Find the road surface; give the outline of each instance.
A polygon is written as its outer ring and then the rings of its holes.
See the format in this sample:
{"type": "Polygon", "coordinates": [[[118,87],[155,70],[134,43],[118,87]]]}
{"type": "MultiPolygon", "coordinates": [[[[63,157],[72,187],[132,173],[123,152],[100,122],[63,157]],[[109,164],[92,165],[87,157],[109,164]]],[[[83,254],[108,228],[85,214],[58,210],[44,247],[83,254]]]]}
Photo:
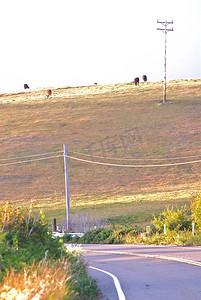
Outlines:
{"type": "Polygon", "coordinates": [[[94,278],[98,279],[98,283],[103,295],[101,299],[118,300],[192,300],[201,300],[201,247],[155,246],[131,245],[82,245],[82,249],[85,250],[84,256],[88,263],[89,267],[89,275],[94,278]]]}

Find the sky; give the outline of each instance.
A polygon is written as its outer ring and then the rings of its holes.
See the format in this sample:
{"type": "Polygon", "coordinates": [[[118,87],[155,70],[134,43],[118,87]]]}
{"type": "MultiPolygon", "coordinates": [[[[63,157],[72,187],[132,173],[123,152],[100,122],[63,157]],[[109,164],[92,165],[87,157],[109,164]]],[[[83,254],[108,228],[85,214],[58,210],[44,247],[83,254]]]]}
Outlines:
{"type": "Polygon", "coordinates": [[[156,29],[163,26],[156,21],[175,21],[169,28],[175,29],[167,33],[167,80],[201,78],[201,0],[76,0],[0,0],[0,92],[21,91],[25,82],[32,88],[59,87],[89,85],[96,83],[101,84],[123,83],[133,81],[134,77],[139,77],[141,81],[143,75],[147,75],[149,81],[162,81],[164,77],[164,33],[156,29]]]}

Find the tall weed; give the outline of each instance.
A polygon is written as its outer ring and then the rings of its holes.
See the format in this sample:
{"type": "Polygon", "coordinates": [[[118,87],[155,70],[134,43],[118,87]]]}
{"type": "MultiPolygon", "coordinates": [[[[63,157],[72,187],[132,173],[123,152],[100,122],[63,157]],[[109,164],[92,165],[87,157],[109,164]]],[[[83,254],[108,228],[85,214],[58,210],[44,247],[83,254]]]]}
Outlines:
{"type": "Polygon", "coordinates": [[[45,263],[41,261],[39,264],[33,263],[30,267],[26,267],[21,271],[16,274],[14,269],[6,276],[4,280],[4,284],[0,286],[0,299],[36,299],[40,300],[41,299],[45,300],[58,299],[75,299],[76,294],[72,287],[74,283],[71,275],[69,269],[69,264],[68,260],[58,261],[49,261],[45,263]]]}

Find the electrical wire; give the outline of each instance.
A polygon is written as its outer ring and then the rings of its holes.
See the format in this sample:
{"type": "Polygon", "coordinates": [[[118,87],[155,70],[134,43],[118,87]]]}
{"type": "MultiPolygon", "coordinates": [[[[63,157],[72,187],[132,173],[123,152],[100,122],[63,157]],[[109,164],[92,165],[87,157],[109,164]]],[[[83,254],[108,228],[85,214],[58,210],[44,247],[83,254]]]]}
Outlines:
{"type": "Polygon", "coordinates": [[[50,152],[38,154],[36,154],[25,156],[9,158],[0,159],[0,161],[4,161],[13,160],[22,159],[24,158],[33,157],[47,155],[58,153],[64,152],[61,150],[60,151],[50,152]]]}
{"type": "Polygon", "coordinates": [[[126,158],[113,158],[109,157],[99,156],[83,153],[78,152],[70,150],[68,150],[68,152],[77,154],[85,156],[89,156],[93,158],[99,158],[111,160],[132,161],[157,161],[172,160],[187,159],[192,158],[201,157],[201,155],[188,156],[180,157],[176,157],[168,158],[170,157],[164,158],[126,158]]]}
{"type": "MultiPolygon", "coordinates": [[[[73,156],[65,155],[58,155],[54,156],[51,156],[34,159],[27,160],[15,162],[6,163],[4,164],[0,164],[0,168],[2,166],[14,165],[19,164],[32,162],[36,161],[40,161],[50,159],[61,157],[66,157],[75,160],[88,163],[106,166],[120,167],[135,168],[141,168],[160,167],[165,167],[172,166],[185,165],[197,163],[200,163],[201,161],[201,160],[190,161],[186,162],[182,162],[166,164],[162,164],[146,165],[135,165],[119,164],[107,163],[95,161],[87,160],[78,158],[73,156]]],[[[46,155],[47,155],[47,153],[43,154],[46,155]]],[[[34,155],[37,156],[39,155],[34,155]]],[[[27,156],[30,157],[32,156],[27,156]]],[[[60,150],[59,152],[61,152],[60,150]]]]}
{"type": "MultiPolygon", "coordinates": [[[[88,156],[92,158],[98,158],[110,160],[114,160],[129,161],[157,161],[172,160],[187,159],[191,158],[200,157],[201,155],[196,155],[180,157],[176,157],[158,158],[114,158],[102,156],[93,155],[85,153],[77,152],[72,150],[68,150],[68,152],[77,154],[85,156],[88,156]]],[[[59,151],[42,153],[40,154],[34,154],[26,156],[22,156],[18,157],[8,158],[0,159],[0,161],[5,161],[21,159],[26,158],[32,157],[43,156],[58,153],[64,152],[61,150],[59,151]]]]}
{"type": "Polygon", "coordinates": [[[182,162],[167,164],[148,165],[133,165],[117,164],[105,163],[92,161],[81,159],[75,157],[69,156],[65,156],[68,158],[73,159],[79,161],[95,164],[107,166],[122,167],[139,168],[159,167],[164,167],[173,166],[184,165],[196,163],[200,163],[201,161],[201,160],[186,162],[182,162]]]}
{"type": "Polygon", "coordinates": [[[63,157],[63,155],[59,155],[55,156],[45,157],[41,158],[23,161],[14,162],[2,164],[0,164],[0,166],[16,165],[17,164],[27,163],[31,162],[44,160],[56,158],[61,157],[63,157]]]}

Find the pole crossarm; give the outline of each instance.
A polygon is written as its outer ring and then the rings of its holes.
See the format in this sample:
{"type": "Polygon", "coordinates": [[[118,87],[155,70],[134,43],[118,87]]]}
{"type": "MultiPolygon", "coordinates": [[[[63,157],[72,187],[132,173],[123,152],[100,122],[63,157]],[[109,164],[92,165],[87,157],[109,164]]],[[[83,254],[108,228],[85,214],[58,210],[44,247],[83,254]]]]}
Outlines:
{"type": "Polygon", "coordinates": [[[160,22],[158,19],[157,22],[158,24],[162,24],[165,28],[157,28],[157,30],[160,30],[166,33],[166,32],[173,31],[173,28],[168,28],[167,26],[170,24],[174,24],[174,22],[172,21],[164,21],[160,22]]]}
{"type": "Polygon", "coordinates": [[[164,32],[164,31],[169,32],[169,31],[173,31],[173,27],[172,29],[166,28],[157,28],[157,30],[160,30],[164,32]]]}
{"type": "Polygon", "coordinates": [[[174,23],[172,19],[172,21],[161,21],[157,20],[157,23],[166,24],[173,24],[174,23]]]}
{"type": "Polygon", "coordinates": [[[157,23],[162,24],[165,26],[165,25],[174,24],[173,20],[171,21],[162,21],[162,22],[158,20],[157,19],[157,23]]]}

